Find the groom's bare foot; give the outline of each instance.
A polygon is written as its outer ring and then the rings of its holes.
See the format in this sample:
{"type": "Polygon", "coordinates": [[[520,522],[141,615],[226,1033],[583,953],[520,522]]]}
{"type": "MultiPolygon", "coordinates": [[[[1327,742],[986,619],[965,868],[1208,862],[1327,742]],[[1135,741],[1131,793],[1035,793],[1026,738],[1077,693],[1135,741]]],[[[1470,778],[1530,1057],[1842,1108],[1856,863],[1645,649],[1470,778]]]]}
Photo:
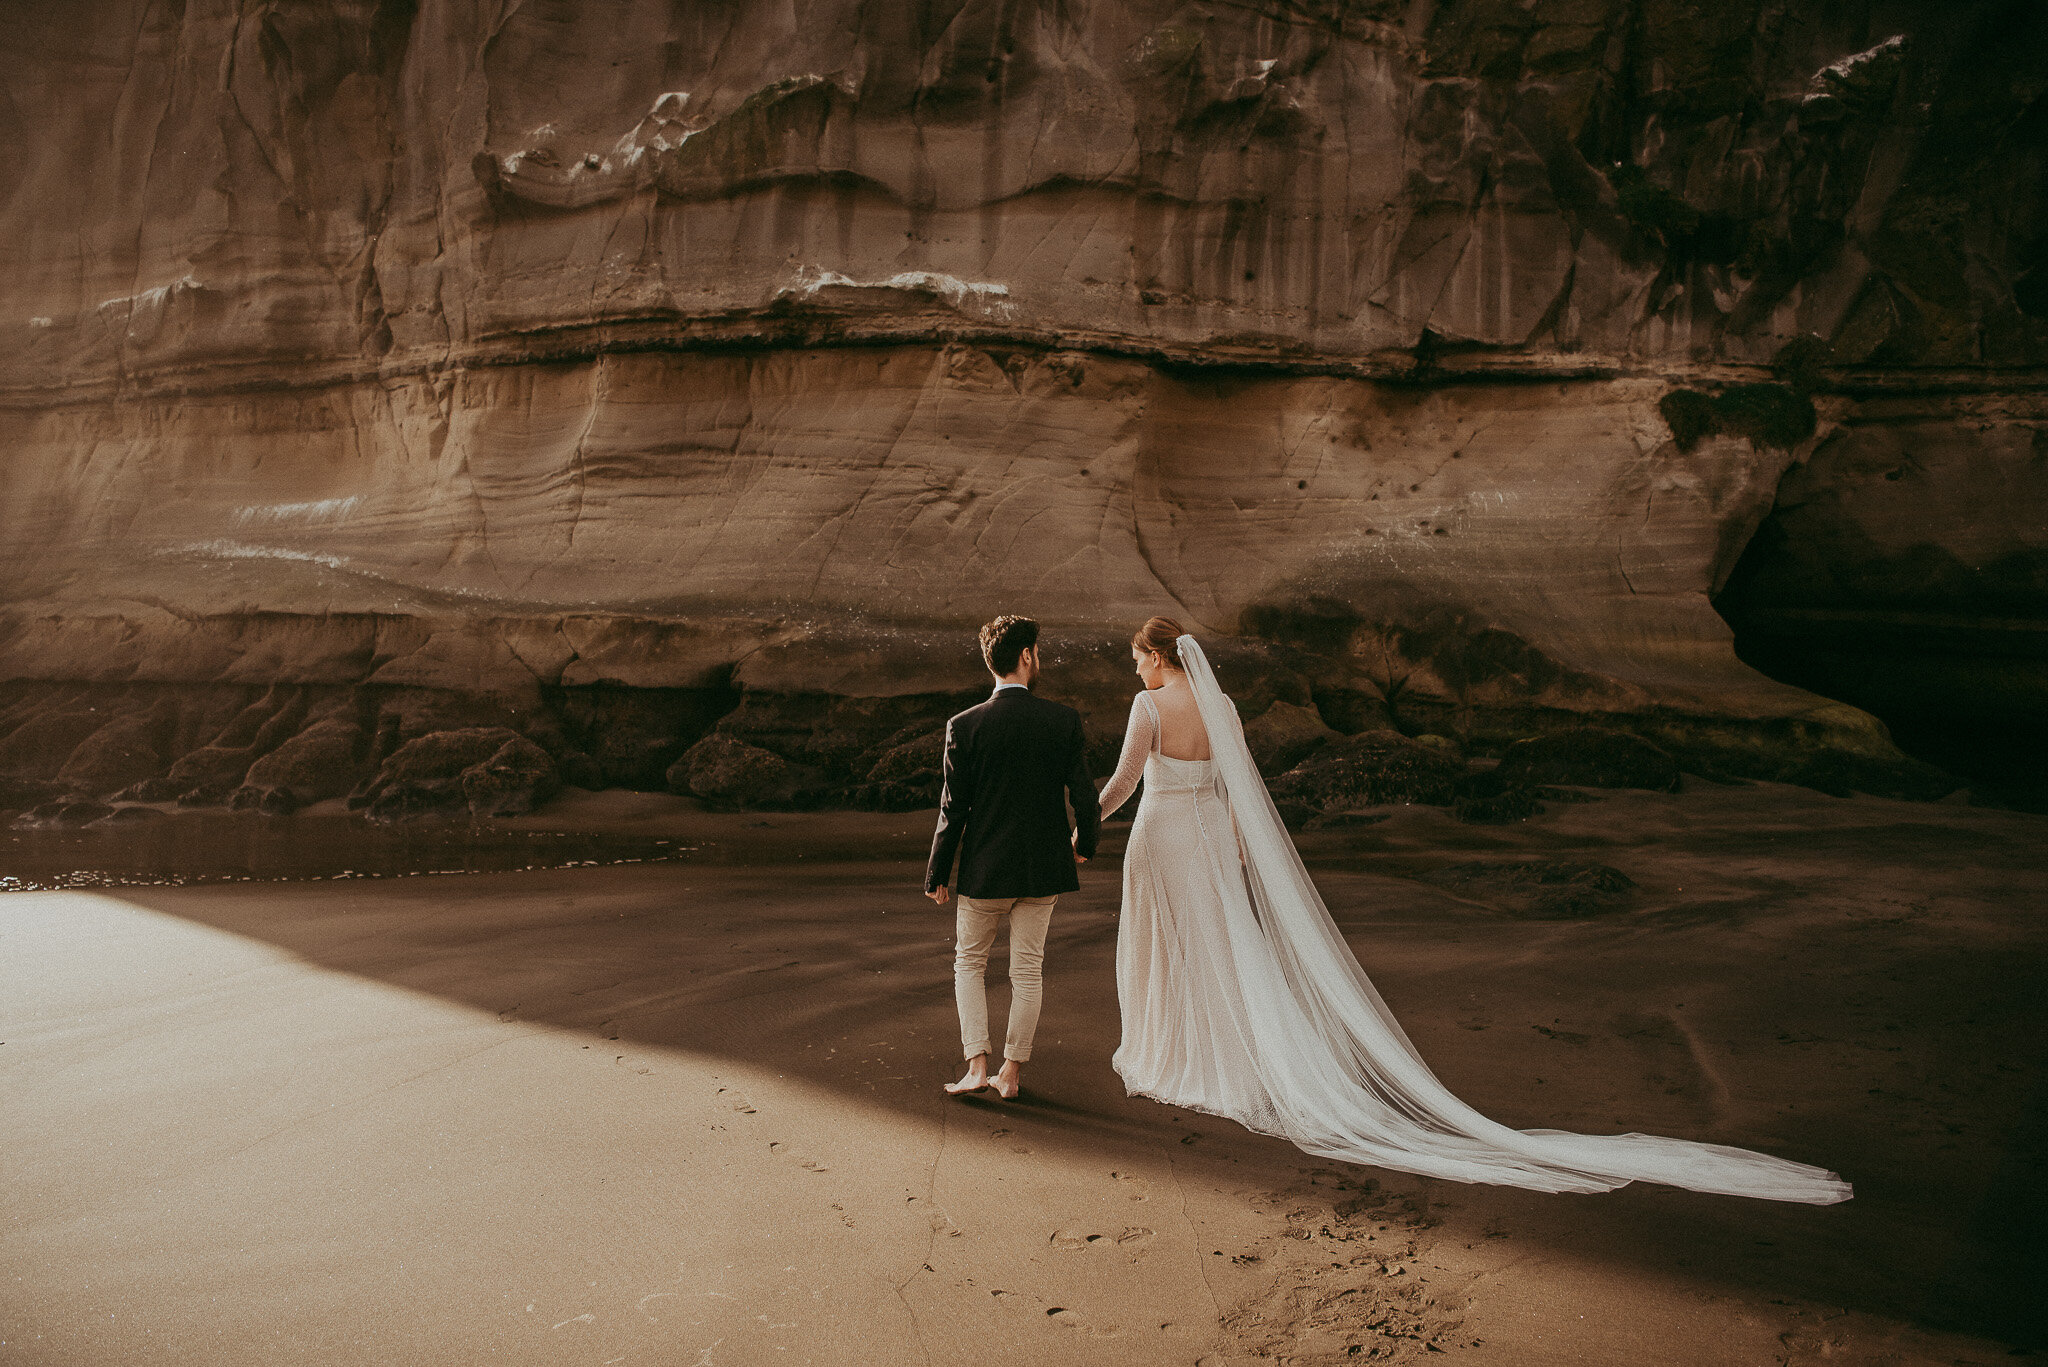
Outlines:
{"type": "Polygon", "coordinates": [[[1005,1100],[1014,1099],[1021,1089],[1021,1066],[1017,1061],[1006,1059],[1001,1070],[985,1084],[993,1089],[999,1097],[1005,1100]]]}
{"type": "Polygon", "coordinates": [[[987,1064],[987,1055],[983,1054],[969,1060],[966,1074],[957,1082],[945,1084],[944,1091],[955,1096],[979,1090],[989,1085],[989,1079],[986,1068],[987,1064]]]}

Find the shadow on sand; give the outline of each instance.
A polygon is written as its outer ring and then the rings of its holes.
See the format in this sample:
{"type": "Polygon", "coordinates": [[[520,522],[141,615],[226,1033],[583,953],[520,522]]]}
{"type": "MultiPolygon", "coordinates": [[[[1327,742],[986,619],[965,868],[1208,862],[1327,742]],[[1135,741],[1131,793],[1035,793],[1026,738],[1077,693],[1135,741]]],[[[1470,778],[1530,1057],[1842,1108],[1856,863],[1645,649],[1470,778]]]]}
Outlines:
{"type": "MultiPolygon", "coordinates": [[[[1628,1128],[1748,1145],[1837,1168],[1859,1187],[1847,1205],[1813,1209],[1637,1187],[1600,1197],[1559,1197],[1353,1170],[1415,1197],[1438,1238],[1468,1244],[1503,1233],[1527,1249],[1626,1263],[1641,1274],[1703,1289],[1814,1303],[1997,1339],[2020,1350],[2048,1343],[2048,1191],[2044,1191],[2043,931],[2027,913],[2042,887],[2037,819],[1999,813],[1989,826],[1931,809],[1872,803],[1817,832],[1780,813],[1743,828],[1726,811],[1673,825],[1667,802],[1633,825],[1619,800],[1585,828],[1484,836],[1491,848],[1575,849],[1625,866],[1643,889],[1637,906],[1620,917],[1564,924],[1521,922],[1391,873],[1428,865],[1430,831],[1343,833],[1308,848],[1330,904],[1420,1048],[1456,1092],[1505,1123],[1607,1132],[1628,1128]]],[[[1281,1191],[1328,1165],[1231,1124],[1126,1097],[1108,1063],[1118,1032],[1113,962],[1118,860],[1112,847],[1055,916],[1041,1047],[1018,1102],[945,1098],[938,1088],[959,1066],[949,976],[950,917],[917,897],[925,816],[726,819],[691,833],[548,845],[555,863],[632,858],[670,862],[455,877],[259,886],[123,888],[124,901],[267,943],[324,968],[429,992],[510,1019],[744,1062],[921,1117],[958,1107],[1111,1166],[1133,1151],[1191,1145],[1240,1167],[1245,1185],[1281,1191]]],[[[335,843],[334,827],[318,864],[354,868],[376,852],[335,843]]],[[[276,827],[307,844],[320,827],[276,827]]],[[[401,839],[383,855],[417,860],[401,839]]],[[[499,852],[539,848],[522,835],[499,852]]]]}

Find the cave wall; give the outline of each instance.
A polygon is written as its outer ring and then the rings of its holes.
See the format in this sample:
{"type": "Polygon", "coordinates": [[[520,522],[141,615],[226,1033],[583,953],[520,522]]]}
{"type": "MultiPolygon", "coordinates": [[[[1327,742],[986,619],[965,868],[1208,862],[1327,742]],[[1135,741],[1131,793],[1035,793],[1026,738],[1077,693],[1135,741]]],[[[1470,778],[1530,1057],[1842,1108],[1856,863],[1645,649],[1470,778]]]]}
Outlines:
{"type": "MultiPolygon", "coordinates": [[[[0,8],[0,486],[0,665],[22,718],[125,687],[159,716],[177,690],[311,688],[369,737],[414,738],[446,716],[408,701],[423,689],[587,758],[591,689],[674,700],[662,755],[702,734],[710,698],[764,751],[846,786],[977,684],[969,630],[997,610],[1040,616],[1100,745],[1121,723],[1128,624],[1167,610],[1216,639],[1241,694],[1490,743],[1587,717],[1776,767],[1808,749],[1895,754],[1871,717],[1750,669],[1714,607],[1760,524],[1842,583],[1924,544],[1965,566],[1921,611],[1981,614],[1979,569],[2039,554],[2041,522],[1978,513],[2039,498],[2048,245],[2042,190],[2048,19],[2036,5],[1569,0],[1315,4],[667,4],[96,1],[0,8]],[[1802,488],[1853,450],[1930,451],[1915,515],[1870,541],[1801,531],[1802,488]],[[860,743],[829,741],[858,702],[860,743]]],[[[1778,572],[1741,578],[1759,613],[1797,607],[1778,572]]]]}

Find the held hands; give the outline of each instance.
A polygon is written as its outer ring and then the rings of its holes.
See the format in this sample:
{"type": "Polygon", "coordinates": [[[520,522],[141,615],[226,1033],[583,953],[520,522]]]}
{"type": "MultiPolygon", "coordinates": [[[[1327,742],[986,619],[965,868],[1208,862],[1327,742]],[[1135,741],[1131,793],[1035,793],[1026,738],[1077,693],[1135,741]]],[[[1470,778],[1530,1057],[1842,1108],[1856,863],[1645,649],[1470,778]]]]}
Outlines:
{"type": "Polygon", "coordinates": [[[1071,834],[1070,842],[1075,848],[1075,859],[1077,863],[1086,863],[1089,857],[1078,854],[1078,829],[1071,834]]]}
{"type": "Polygon", "coordinates": [[[938,888],[926,891],[924,895],[931,899],[936,904],[942,906],[946,903],[950,896],[950,889],[943,885],[938,888]]]}

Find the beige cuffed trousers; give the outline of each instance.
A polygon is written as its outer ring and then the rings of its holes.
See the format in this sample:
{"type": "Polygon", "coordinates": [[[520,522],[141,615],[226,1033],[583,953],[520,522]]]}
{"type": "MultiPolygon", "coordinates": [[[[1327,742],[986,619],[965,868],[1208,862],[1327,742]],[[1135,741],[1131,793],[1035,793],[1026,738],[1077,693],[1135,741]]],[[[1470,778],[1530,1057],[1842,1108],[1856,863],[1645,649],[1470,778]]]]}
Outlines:
{"type": "Polygon", "coordinates": [[[1056,897],[979,899],[961,896],[957,899],[956,948],[954,971],[956,1001],[966,1059],[991,1052],[985,976],[989,955],[1003,921],[1009,921],[1009,976],[1011,999],[1004,1058],[1021,1062],[1029,1059],[1042,1003],[1042,969],[1047,932],[1056,897]]]}

